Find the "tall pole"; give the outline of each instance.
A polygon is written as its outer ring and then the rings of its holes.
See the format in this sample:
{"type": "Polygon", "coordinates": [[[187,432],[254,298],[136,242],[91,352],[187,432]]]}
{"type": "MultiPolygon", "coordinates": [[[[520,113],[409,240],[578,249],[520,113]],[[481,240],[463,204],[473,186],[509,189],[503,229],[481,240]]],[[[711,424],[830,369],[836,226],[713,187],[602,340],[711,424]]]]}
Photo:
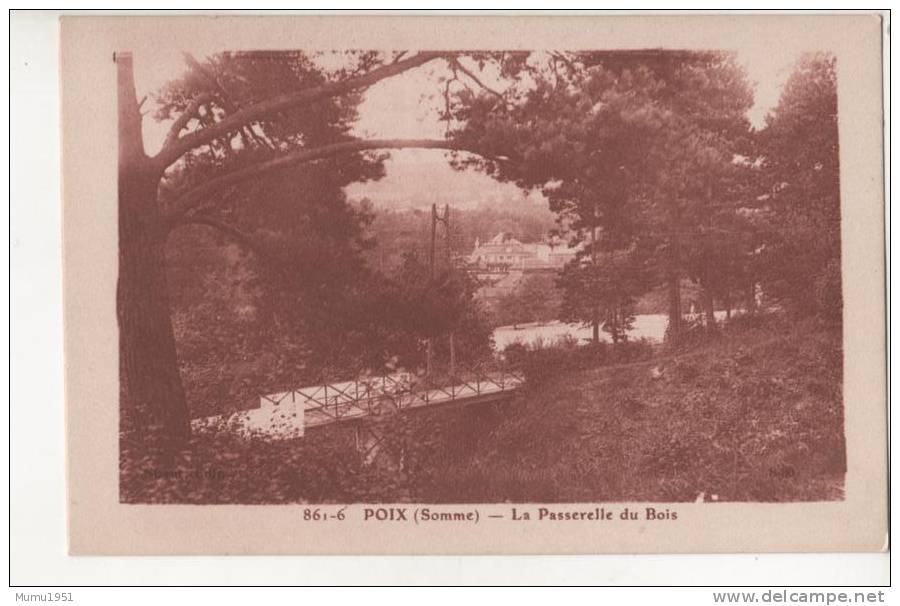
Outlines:
{"type": "MultiPolygon", "coordinates": [[[[436,228],[437,218],[436,204],[432,204],[430,244],[429,251],[429,289],[433,287],[435,263],[436,228]]],[[[426,362],[426,378],[430,380],[432,369],[433,346],[431,336],[427,339],[426,362]]]]}
{"type": "MultiPolygon", "coordinates": [[[[449,204],[446,204],[445,207],[443,219],[445,231],[447,259],[448,268],[452,263],[452,252],[450,222],[450,211],[449,204]]],[[[452,328],[449,336],[450,356],[450,373],[451,379],[455,378],[456,361],[455,350],[455,340],[452,328]]]]}
{"type": "Polygon", "coordinates": [[[432,204],[431,233],[429,259],[429,268],[430,272],[429,275],[430,279],[433,279],[434,275],[435,262],[436,238],[437,215],[436,204],[432,204]]]}
{"type": "Polygon", "coordinates": [[[446,204],[444,209],[443,220],[445,232],[446,256],[447,266],[450,267],[452,260],[452,249],[450,225],[450,209],[449,204],[446,204]]]}

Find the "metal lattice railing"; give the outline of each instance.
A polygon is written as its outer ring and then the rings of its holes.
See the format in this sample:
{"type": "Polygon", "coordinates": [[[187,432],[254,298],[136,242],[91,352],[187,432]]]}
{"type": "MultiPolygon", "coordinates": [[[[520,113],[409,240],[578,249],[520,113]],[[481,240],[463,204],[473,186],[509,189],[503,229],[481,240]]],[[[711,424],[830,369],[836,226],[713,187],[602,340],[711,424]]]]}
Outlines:
{"type": "Polygon", "coordinates": [[[440,378],[419,377],[411,373],[399,373],[374,377],[363,377],[352,381],[328,383],[260,396],[260,408],[241,412],[225,417],[212,417],[194,421],[195,429],[225,426],[238,433],[284,438],[303,436],[306,429],[344,421],[382,416],[409,410],[454,403],[464,404],[491,401],[510,395],[524,383],[524,376],[517,370],[474,370],[440,378]]]}

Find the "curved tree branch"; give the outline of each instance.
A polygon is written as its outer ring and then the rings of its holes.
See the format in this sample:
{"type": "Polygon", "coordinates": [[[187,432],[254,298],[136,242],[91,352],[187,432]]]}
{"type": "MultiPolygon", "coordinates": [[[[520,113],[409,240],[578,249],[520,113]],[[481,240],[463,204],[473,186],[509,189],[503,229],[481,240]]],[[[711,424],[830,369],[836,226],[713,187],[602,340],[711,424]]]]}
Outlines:
{"type": "MultiPolygon", "coordinates": [[[[400,149],[404,148],[437,149],[478,152],[454,141],[441,139],[390,139],[388,140],[351,140],[310,149],[306,149],[284,155],[210,180],[189,190],[177,198],[171,205],[170,221],[177,222],[190,211],[223,189],[263,176],[272,172],[302,163],[329,158],[343,154],[384,149],[400,149]]],[[[491,158],[497,160],[504,160],[504,158],[491,158]]]]}
{"type": "Polygon", "coordinates": [[[192,100],[178,118],[173,123],[165,139],[163,146],[164,149],[174,144],[178,139],[181,132],[198,113],[201,106],[211,101],[213,97],[211,94],[205,93],[198,96],[192,100]]]}
{"type": "Polygon", "coordinates": [[[506,100],[503,94],[496,90],[488,86],[481,80],[470,70],[466,67],[457,59],[455,58],[451,59],[451,61],[456,68],[472,80],[481,88],[487,92],[497,97],[501,101],[505,102],[506,100]]]}
{"type": "MultiPolygon", "coordinates": [[[[235,114],[239,108],[214,72],[202,64],[190,52],[184,52],[183,56],[187,64],[204,78],[211,87],[216,91],[216,95],[210,95],[220,104],[227,114],[235,114]]],[[[237,130],[246,147],[253,145],[263,145],[272,149],[276,147],[264,136],[260,137],[255,134],[251,125],[244,125],[237,130]]],[[[163,148],[175,142],[167,140],[163,148]]]]}
{"type": "Polygon", "coordinates": [[[230,95],[225,89],[215,74],[202,64],[189,52],[184,52],[183,55],[186,63],[204,77],[211,86],[216,89],[226,112],[233,113],[237,111],[237,106],[232,100],[230,95]]]}
{"type": "Polygon", "coordinates": [[[419,53],[403,60],[376,68],[361,76],[302,90],[297,92],[279,95],[265,101],[240,109],[211,126],[194,131],[181,137],[165,146],[153,159],[159,167],[164,168],[169,166],[185,153],[218,138],[239,130],[242,126],[275,113],[368,87],[383,79],[394,76],[438,58],[448,56],[448,53],[433,51],[419,53]]]}

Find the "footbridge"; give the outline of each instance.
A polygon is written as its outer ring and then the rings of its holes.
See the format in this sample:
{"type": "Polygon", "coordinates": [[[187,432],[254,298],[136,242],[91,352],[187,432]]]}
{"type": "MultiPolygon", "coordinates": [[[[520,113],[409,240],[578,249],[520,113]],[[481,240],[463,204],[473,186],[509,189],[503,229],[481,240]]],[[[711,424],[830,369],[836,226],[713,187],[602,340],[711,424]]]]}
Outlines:
{"type": "Polygon", "coordinates": [[[412,373],[397,373],[372,377],[361,377],[351,381],[321,384],[260,396],[260,407],[228,414],[192,420],[192,428],[195,432],[212,431],[228,431],[242,436],[282,440],[302,438],[307,431],[340,423],[354,423],[359,431],[365,424],[385,420],[394,414],[458,406],[480,405],[510,398],[525,382],[520,371],[505,369],[501,370],[480,370],[437,379],[418,376],[412,373]]]}

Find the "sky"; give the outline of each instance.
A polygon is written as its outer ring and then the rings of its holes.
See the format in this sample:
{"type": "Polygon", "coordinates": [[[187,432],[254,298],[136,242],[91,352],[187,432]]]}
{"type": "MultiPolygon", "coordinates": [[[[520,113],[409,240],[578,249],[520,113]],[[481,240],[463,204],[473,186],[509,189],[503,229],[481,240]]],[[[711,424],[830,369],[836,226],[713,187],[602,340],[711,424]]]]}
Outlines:
{"type": "MultiPolygon", "coordinates": [[[[369,197],[380,208],[422,207],[435,203],[464,207],[487,203],[494,199],[524,197],[535,203],[535,194],[526,194],[513,185],[497,183],[489,177],[472,171],[458,172],[448,167],[445,152],[434,150],[400,150],[391,152],[391,157],[386,163],[386,176],[379,181],[348,186],[347,193],[351,198],[369,197]]],[[[382,81],[369,88],[359,110],[360,119],[354,130],[358,136],[384,138],[438,138],[443,136],[443,125],[438,121],[434,108],[437,101],[424,99],[423,95],[441,92],[435,78],[441,70],[435,62],[382,81]]],[[[745,68],[754,91],[754,104],[747,116],[754,126],[761,127],[768,112],[777,104],[783,85],[799,55],[807,49],[790,40],[784,40],[776,52],[766,44],[756,43],[730,49],[736,52],[738,60],[745,68]]],[[[134,52],[136,86],[139,98],[152,92],[184,70],[182,51],[135,48],[134,52]],[[153,57],[153,61],[141,61],[142,57],[153,57]]],[[[144,123],[145,146],[148,153],[157,152],[168,128],[147,116],[144,123]]],[[[188,49],[199,59],[222,49],[209,47],[188,49]]]]}

